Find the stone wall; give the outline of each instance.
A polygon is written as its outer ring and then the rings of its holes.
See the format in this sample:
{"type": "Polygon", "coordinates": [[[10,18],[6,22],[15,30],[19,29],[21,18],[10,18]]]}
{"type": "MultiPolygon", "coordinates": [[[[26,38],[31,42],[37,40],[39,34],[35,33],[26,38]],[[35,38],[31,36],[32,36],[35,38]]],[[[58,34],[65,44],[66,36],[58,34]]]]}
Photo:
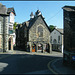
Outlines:
{"type": "Polygon", "coordinates": [[[42,17],[38,17],[38,18],[30,29],[29,32],[29,41],[44,41],[49,42],[50,40],[50,33],[44,22],[41,18],[42,17]],[[43,37],[38,37],[39,33],[38,35],[38,27],[41,26],[43,27],[43,37]]]}
{"type": "Polygon", "coordinates": [[[1,27],[0,38],[0,52],[4,51],[3,50],[3,18],[4,17],[0,16],[1,27]]]}
{"type": "Polygon", "coordinates": [[[71,20],[70,16],[71,16],[69,12],[64,11],[64,45],[64,50],[66,50],[70,51],[72,47],[71,44],[72,46],[72,42],[70,41],[74,40],[72,38],[72,32],[73,32],[72,28],[73,24],[70,22],[73,20],[71,20]],[[65,14],[67,14],[68,12],[69,16],[66,16],[65,14]],[[71,21],[68,20],[66,18],[70,19],[71,21]]]}
{"type": "Polygon", "coordinates": [[[45,23],[41,17],[40,15],[38,18],[32,26],[29,31],[29,42],[30,48],[30,52],[32,52],[32,46],[34,42],[36,45],[36,52],[41,51],[39,50],[38,49],[38,45],[41,44],[43,45],[42,48],[43,46],[42,51],[43,53],[45,49],[44,47],[45,47],[48,43],[50,47],[49,47],[48,51],[49,53],[51,48],[50,39],[50,32],[45,24],[45,23]],[[43,36],[41,37],[39,37],[40,34],[38,32],[38,28],[40,25],[43,29],[43,36]]]}
{"type": "Polygon", "coordinates": [[[1,26],[1,27],[0,40],[1,40],[0,43],[0,52],[2,52],[8,50],[8,17],[6,16],[0,16],[1,26]]]}

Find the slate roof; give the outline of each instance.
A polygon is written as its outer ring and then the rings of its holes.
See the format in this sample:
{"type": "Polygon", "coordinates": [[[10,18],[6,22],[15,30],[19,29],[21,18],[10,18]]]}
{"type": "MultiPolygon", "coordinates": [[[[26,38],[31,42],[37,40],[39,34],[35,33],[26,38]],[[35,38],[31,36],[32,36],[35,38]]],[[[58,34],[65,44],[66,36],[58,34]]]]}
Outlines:
{"type": "Polygon", "coordinates": [[[34,18],[25,22],[25,25],[30,29],[38,18],[39,17],[41,17],[43,20],[49,31],[50,31],[50,29],[46,23],[42,15],[38,15],[40,16],[35,16],[34,18]]]}
{"type": "Polygon", "coordinates": [[[70,12],[71,11],[75,12],[75,6],[65,6],[61,8],[63,9],[70,12]]]}
{"type": "Polygon", "coordinates": [[[12,12],[15,14],[16,17],[16,14],[14,8],[12,7],[13,8],[8,8],[7,11],[8,15],[11,11],[12,12]]]}
{"type": "Polygon", "coordinates": [[[37,17],[35,17],[27,21],[22,23],[23,24],[25,24],[28,28],[32,28],[31,27],[35,21],[37,17]]]}
{"type": "Polygon", "coordinates": [[[55,30],[56,30],[62,34],[63,34],[63,29],[59,28],[55,28],[55,30]]]}
{"type": "Polygon", "coordinates": [[[0,14],[7,14],[7,7],[6,9],[5,5],[2,5],[0,2],[0,14]]]}
{"type": "Polygon", "coordinates": [[[15,10],[14,12],[14,8],[6,8],[5,5],[4,5],[0,3],[0,14],[3,14],[1,15],[6,14],[7,15],[11,12],[13,12],[16,16],[15,10]]]}

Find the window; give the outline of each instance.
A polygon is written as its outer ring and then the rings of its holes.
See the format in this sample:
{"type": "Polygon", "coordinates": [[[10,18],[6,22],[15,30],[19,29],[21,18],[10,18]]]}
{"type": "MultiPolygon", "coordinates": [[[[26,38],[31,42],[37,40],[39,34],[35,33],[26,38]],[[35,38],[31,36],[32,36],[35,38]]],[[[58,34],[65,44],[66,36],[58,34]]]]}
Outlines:
{"type": "Polygon", "coordinates": [[[58,36],[58,43],[60,43],[60,36],[58,36]]]}
{"type": "Polygon", "coordinates": [[[57,40],[55,38],[53,41],[54,44],[57,44],[57,40]]]}
{"type": "Polygon", "coordinates": [[[44,27],[40,26],[38,28],[38,33],[39,37],[43,37],[43,28],[44,27]]]}
{"type": "Polygon", "coordinates": [[[52,42],[52,35],[51,37],[51,44],[52,42]]]}
{"type": "Polygon", "coordinates": [[[56,32],[53,33],[56,34],[56,32]]]}
{"type": "Polygon", "coordinates": [[[0,22],[0,34],[1,32],[1,20],[0,22]]]}

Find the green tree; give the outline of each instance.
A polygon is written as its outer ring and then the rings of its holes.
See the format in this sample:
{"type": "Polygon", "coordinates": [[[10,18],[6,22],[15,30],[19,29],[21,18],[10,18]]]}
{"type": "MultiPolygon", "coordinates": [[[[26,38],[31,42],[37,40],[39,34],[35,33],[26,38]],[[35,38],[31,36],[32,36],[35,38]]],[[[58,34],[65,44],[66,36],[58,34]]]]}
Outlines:
{"type": "Polygon", "coordinates": [[[14,31],[16,29],[17,23],[15,22],[13,26],[14,31]]]}
{"type": "Polygon", "coordinates": [[[56,26],[53,25],[49,25],[49,27],[51,31],[52,32],[55,28],[56,26]]]}

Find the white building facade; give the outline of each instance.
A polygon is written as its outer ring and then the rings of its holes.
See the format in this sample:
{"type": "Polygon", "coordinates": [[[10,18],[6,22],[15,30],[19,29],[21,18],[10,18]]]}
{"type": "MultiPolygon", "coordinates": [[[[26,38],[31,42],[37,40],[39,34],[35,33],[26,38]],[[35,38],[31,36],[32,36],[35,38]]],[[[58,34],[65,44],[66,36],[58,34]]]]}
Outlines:
{"type": "Polygon", "coordinates": [[[14,8],[12,7],[13,8],[9,8],[8,7],[7,12],[9,14],[8,21],[9,26],[8,24],[9,28],[9,50],[13,50],[13,46],[15,43],[15,39],[14,35],[15,37],[15,32],[13,32],[13,25],[15,20],[15,16],[16,16],[14,8]]]}
{"type": "Polygon", "coordinates": [[[58,51],[63,53],[63,29],[56,28],[51,32],[50,41],[52,45],[52,50],[58,51]]]}

